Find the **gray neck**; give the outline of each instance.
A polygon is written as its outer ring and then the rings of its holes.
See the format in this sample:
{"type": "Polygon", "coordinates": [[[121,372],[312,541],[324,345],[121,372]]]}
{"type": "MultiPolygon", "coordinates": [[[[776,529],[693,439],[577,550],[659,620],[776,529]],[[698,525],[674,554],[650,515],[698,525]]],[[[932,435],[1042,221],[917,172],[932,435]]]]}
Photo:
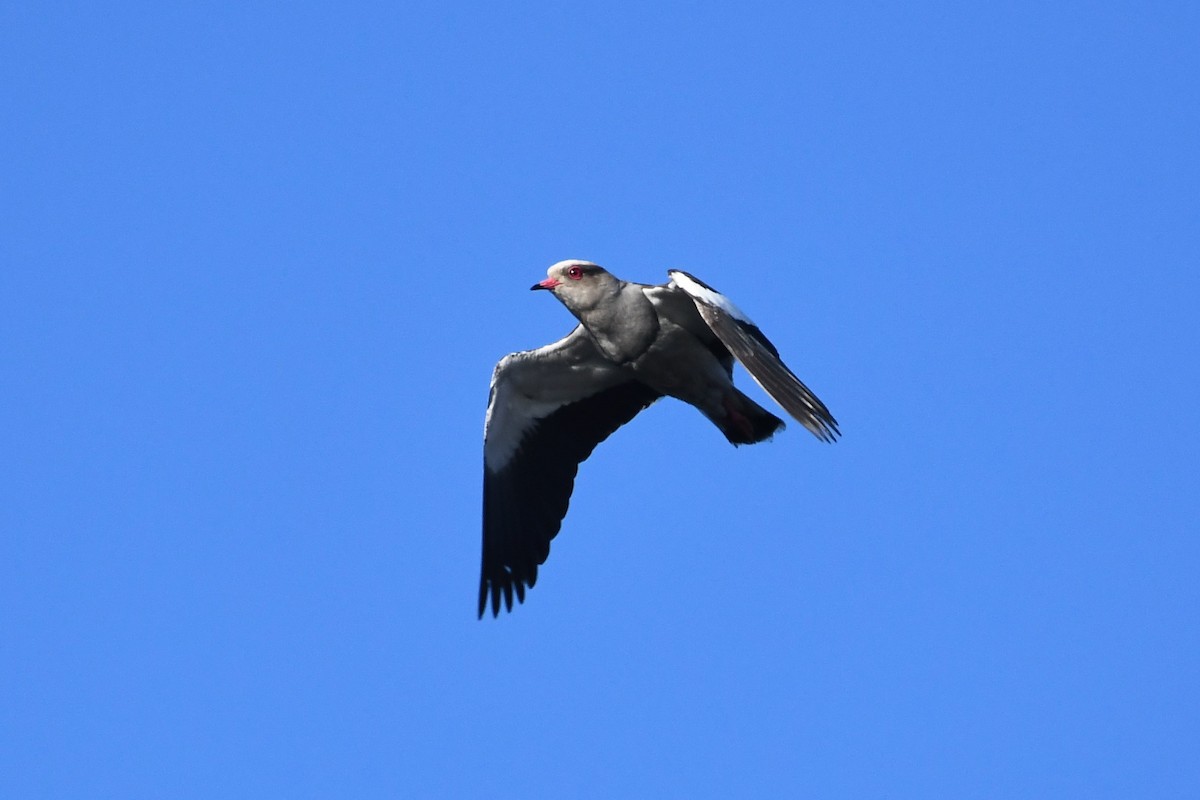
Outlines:
{"type": "Polygon", "coordinates": [[[653,306],[639,286],[622,282],[619,290],[609,299],[590,308],[577,311],[576,315],[606,357],[618,363],[630,362],[643,354],[654,340],[659,328],[657,315],[653,306]]]}

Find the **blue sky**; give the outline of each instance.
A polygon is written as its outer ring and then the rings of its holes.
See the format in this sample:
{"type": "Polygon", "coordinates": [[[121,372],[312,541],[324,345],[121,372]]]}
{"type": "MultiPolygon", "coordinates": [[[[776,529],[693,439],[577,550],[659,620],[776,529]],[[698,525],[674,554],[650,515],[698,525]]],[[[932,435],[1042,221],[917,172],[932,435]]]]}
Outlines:
{"type": "Polygon", "coordinates": [[[836,4],[416,4],[165,6],[158,4],[8,4],[0,11],[3,233],[0,246],[0,795],[7,797],[865,797],[1191,797],[1200,794],[1200,566],[1196,392],[1200,250],[1200,12],[1185,3],[836,4]],[[527,291],[552,261],[587,257],[630,279],[657,283],[680,267],[722,290],[751,315],[840,420],[844,440],[822,446],[795,424],[767,445],[734,449],[690,407],[663,401],[613,436],[582,467],[571,511],[528,603],[504,619],[476,621],[482,421],[491,368],[502,355],[559,338],[573,322],[553,298],[527,291]]]}

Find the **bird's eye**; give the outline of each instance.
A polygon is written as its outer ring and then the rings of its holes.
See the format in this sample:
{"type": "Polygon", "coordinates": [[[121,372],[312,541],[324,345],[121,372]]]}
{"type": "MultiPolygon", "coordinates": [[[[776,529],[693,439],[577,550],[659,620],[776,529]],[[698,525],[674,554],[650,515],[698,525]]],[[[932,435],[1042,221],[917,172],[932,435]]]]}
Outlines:
{"type": "Polygon", "coordinates": [[[571,279],[578,280],[582,278],[583,272],[582,268],[578,266],[572,266],[567,270],[567,274],[571,279]]]}

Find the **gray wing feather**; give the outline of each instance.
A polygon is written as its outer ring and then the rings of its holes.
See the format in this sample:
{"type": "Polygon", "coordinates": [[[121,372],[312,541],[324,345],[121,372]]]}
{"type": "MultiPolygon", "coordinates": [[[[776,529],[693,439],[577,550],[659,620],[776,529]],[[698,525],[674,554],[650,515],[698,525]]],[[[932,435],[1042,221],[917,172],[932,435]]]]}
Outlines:
{"type": "Polygon", "coordinates": [[[517,602],[523,602],[526,588],[533,586],[568,508],[578,467],[598,444],[660,396],[603,357],[580,326],[562,340],[537,350],[512,354],[501,361],[494,373],[485,428],[483,504],[483,539],[478,614],[482,617],[490,603],[494,616],[502,605],[511,610],[515,593],[517,602]]]}
{"type": "Polygon", "coordinates": [[[796,420],[823,442],[834,442],[840,435],[837,422],[828,409],[804,383],[784,364],[776,348],[755,325],[726,298],[710,287],[682,271],[672,271],[671,275],[679,289],[691,297],[702,319],[757,383],[796,420]]]}

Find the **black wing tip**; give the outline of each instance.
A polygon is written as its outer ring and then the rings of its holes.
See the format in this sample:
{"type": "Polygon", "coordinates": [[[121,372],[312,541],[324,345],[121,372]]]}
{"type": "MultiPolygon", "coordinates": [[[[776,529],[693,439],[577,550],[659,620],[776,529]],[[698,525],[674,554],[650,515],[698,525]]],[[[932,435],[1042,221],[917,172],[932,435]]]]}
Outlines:
{"type": "Polygon", "coordinates": [[[827,414],[821,416],[812,418],[811,423],[806,426],[814,436],[823,443],[832,444],[836,443],[842,435],[837,422],[832,416],[827,414]]]}
{"type": "Polygon", "coordinates": [[[518,605],[524,602],[526,590],[535,586],[539,568],[549,556],[550,542],[558,535],[566,515],[579,465],[590,456],[595,447],[661,395],[638,381],[629,380],[584,399],[564,405],[538,423],[538,435],[524,440],[511,461],[494,473],[485,466],[483,556],[477,616],[482,620],[490,602],[493,619],[499,615],[502,597],[506,610],[512,612],[514,591],[518,605]]]}
{"type": "Polygon", "coordinates": [[[477,618],[482,620],[485,615],[490,601],[493,619],[498,617],[503,604],[505,612],[511,613],[515,605],[524,604],[526,591],[534,586],[537,579],[537,570],[535,565],[530,573],[518,576],[507,569],[502,569],[498,572],[485,573],[481,576],[477,618]],[[514,595],[516,600],[514,605],[514,595]]]}
{"type": "MultiPolygon", "coordinates": [[[[746,318],[728,314],[726,309],[715,306],[705,298],[691,295],[693,300],[711,311],[711,317],[702,311],[702,316],[723,343],[762,385],[766,376],[758,375],[752,363],[747,363],[747,353],[735,346],[722,331],[722,326],[731,326],[741,339],[746,339],[764,349],[776,360],[778,368],[799,387],[802,394],[799,405],[790,405],[764,384],[767,393],[818,439],[825,443],[835,443],[842,435],[837,422],[824,405],[791,371],[784,363],[778,350],[757,325],[746,318]]],[[[719,295],[719,291],[684,270],[670,268],[667,274],[673,277],[678,274],[709,291],[719,295]]],[[[731,440],[735,445],[751,443],[731,440]]]]}

